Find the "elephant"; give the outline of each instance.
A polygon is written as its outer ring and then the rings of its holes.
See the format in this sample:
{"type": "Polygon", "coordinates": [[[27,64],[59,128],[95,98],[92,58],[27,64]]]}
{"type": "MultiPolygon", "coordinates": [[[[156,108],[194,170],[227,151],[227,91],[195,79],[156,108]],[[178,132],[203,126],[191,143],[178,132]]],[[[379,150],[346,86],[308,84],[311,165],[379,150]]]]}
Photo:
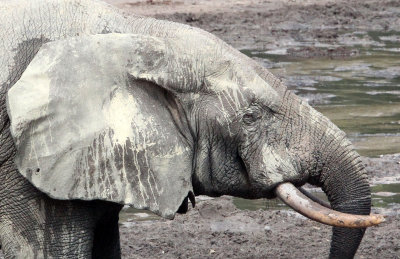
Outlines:
{"type": "Polygon", "coordinates": [[[148,210],[171,220],[177,212],[186,213],[190,201],[194,207],[196,195],[220,196],[229,195],[251,199],[279,197],[297,211],[317,221],[334,226],[329,258],[353,258],[367,227],[383,222],[383,216],[370,214],[371,196],[366,172],[358,155],[344,133],[329,120],[294,94],[278,79],[262,66],[213,35],[200,29],[181,24],[128,14],[105,3],[93,0],[8,0],[0,2],[0,242],[5,258],[120,258],[118,215],[124,205],[148,210]],[[331,203],[323,205],[300,187],[307,183],[321,187],[331,203]]]}

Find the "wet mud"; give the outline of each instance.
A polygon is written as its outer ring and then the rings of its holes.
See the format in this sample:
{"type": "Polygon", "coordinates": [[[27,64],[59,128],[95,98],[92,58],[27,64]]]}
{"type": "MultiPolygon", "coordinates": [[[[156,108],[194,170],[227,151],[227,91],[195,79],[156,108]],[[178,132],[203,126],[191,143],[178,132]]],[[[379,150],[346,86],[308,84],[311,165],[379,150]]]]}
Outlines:
{"type": "MultiPolygon", "coordinates": [[[[329,52],[337,52],[339,56],[353,54],[349,49],[354,45],[370,45],[379,44],[374,36],[369,35],[366,31],[379,31],[383,32],[398,31],[400,22],[400,2],[395,0],[340,0],[336,1],[322,0],[251,0],[229,1],[217,0],[211,1],[199,0],[105,0],[110,3],[129,12],[187,24],[201,28],[214,34],[238,49],[269,49],[298,48],[311,46],[318,47],[347,46],[347,49],[333,47],[329,52]]],[[[387,40],[399,40],[396,38],[388,38],[387,40]]],[[[312,50],[309,55],[314,56],[312,50]]]]}
{"type": "MultiPolygon", "coordinates": [[[[225,196],[214,199],[200,196],[196,207],[184,215],[177,214],[175,220],[167,220],[141,212],[125,214],[121,221],[120,226],[122,254],[124,258],[328,258],[331,233],[331,227],[314,222],[287,208],[283,208],[279,202],[258,200],[256,205],[245,200],[238,201],[231,197],[225,196]]],[[[368,228],[355,258],[400,258],[400,245],[398,241],[400,237],[400,203],[389,203],[389,206],[374,206],[371,212],[386,215],[386,221],[379,226],[368,228]]],[[[378,186],[383,183],[395,183],[395,189],[400,182],[400,154],[382,156],[377,158],[363,158],[369,177],[372,186],[378,186]]],[[[378,196],[392,196],[392,192],[376,192],[378,196]]]]}
{"type": "MultiPolygon", "coordinates": [[[[222,197],[217,199],[202,201],[185,215],[177,215],[175,220],[139,221],[123,223],[120,227],[122,250],[123,258],[327,258],[329,251],[331,227],[314,222],[290,210],[261,210],[255,211],[239,210],[233,205],[231,197],[222,197]]],[[[396,208],[386,219],[386,222],[377,227],[372,227],[368,229],[358,251],[356,258],[399,258],[400,248],[399,242],[400,234],[398,230],[400,226],[400,208],[396,208]]]]}

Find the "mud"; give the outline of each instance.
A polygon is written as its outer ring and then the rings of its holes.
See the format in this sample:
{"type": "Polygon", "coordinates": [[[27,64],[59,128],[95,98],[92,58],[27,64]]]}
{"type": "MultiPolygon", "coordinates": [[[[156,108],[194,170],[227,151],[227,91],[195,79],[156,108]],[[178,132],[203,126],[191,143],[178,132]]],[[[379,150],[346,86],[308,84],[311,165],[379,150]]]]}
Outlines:
{"type": "MultiPolygon", "coordinates": [[[[146,221],[136,220],[128,220],[120,225],[122,251],[123,258],[328,258],[331,233],[331,227],[314,222],[302,216],[291,210],[264,210],[250,211],[237,209],[228,195],[215,199],[207,199],[201,196],[196,207],[184,215],[177,215],[173,221],[163,219],[146,221]]],[[[398,241],[400,237],[400,203],[387,208],[372,207],[372,212],[386,215],[386,222],[376,227],[368,228],[355,258],[400,258],[400,245],[398,241]]],[[[382,156],[377,158],[362,158],[369,176],[371,185],[383,183],[400,183],[400,154],[382,156]]]]}
{"type": "MultiPolygon", "coordinates": [[[[371,185],[383,184],[394,183],[400,183],[400,154],[392,154],[390,155],[383,155],[377,158],[362,157],[362,159],[367,171],[371,185]]],[[[400,251],[399,254],[400,257],[400,251]]]]}
{"type": "MultiPolygon", "coordinates": [[[[357,45],[367,46],[379,44],[367,31],[375,31],[386,32],[399,30],[400,18],[400,2],[395,0],[340,0],[336,1],[320,0],[247,0],[233,1],[215,0],[211,1],[203,0],[105,0],[129,12],[187,24],[201,28],[214,34],[235,47],[241,49],[269,49],[296,48],[301,51],[302,47],[326,47],[331,55],[354,55],[351,45],[357,45]],[[347,46],[346,50],[337,47],[338,45],[347,46]]],[[[385,40],[397,41],[399,38],[390,38],[385,40]]],[[[314,51],[308,53],[312,56],[314,51]]]]}
{"type": "MultiPolygon", "coordinates": [[[[122,251],[123,258],[327,258],[330,244],[331,228],[305,218],[290,210],[266,211],[240,211],[232,203],[232,197],[221,197],[221,198],[199,202],[195,209],[191,209],[186,215],[177,215],[174,221],[163,220],[150,222],[146,221],[130,222],[120,225],[122,251]]],[[[399,258],[400,250],[400,245],[398,241],[400,237],[400,214],[400,208],[396,208],[387,218],[386,222],[380,226],[368,228],[358,252],[356,258],[399,258]]]]}

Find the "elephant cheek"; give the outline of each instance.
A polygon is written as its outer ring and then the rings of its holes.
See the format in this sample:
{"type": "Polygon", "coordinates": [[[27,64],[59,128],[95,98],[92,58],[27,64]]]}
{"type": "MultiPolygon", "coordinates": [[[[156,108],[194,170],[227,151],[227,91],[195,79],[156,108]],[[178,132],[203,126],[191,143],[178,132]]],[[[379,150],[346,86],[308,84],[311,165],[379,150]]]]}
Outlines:
{"type": "Polygon", "coordinates": [[[254,164],[259,164],[259,168],[253,168],[251,174],[253,179],[258,185],[262,185],[264,188],[269,189],[275,186],[280,183],[293,180],[297,178],[299,174],[295,168],[294,165],[293,159],[288,155],[286,151],[277,150],[265,145],[262,149],[259,159],[259,163],[254,164]]]}

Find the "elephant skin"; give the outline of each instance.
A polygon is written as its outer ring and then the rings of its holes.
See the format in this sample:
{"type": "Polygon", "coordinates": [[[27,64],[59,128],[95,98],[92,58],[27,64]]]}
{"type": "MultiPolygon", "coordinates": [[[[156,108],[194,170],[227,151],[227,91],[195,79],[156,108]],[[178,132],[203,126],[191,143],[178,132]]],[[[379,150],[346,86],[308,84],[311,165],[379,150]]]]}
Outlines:
{"type": "MultiPolygon", "coordinates": [[[[123,204],[150,210],[171,220],[177,211],[186,211],[188,196],[194,205],[194,195],[230,195],[247,198],[275,198],[274,190],[280,184],[289,182],[297,186],[310,183],[323,188],[334,210],[367,216],[370,212],[371,200],[367,176],[358,156],[345,136],[335,125],[291,92],[274,76],[258,64],[209,33],[185,25],[137,16],[130,16],[102,2],[83,0],[5,1],[0,3],[0,239],[5,258],[120,258],[118,214],[123,204]]],[[[330,253],[330,258],[352,258],[356,252],[365,230],[334,227],[330,253]]]]}

